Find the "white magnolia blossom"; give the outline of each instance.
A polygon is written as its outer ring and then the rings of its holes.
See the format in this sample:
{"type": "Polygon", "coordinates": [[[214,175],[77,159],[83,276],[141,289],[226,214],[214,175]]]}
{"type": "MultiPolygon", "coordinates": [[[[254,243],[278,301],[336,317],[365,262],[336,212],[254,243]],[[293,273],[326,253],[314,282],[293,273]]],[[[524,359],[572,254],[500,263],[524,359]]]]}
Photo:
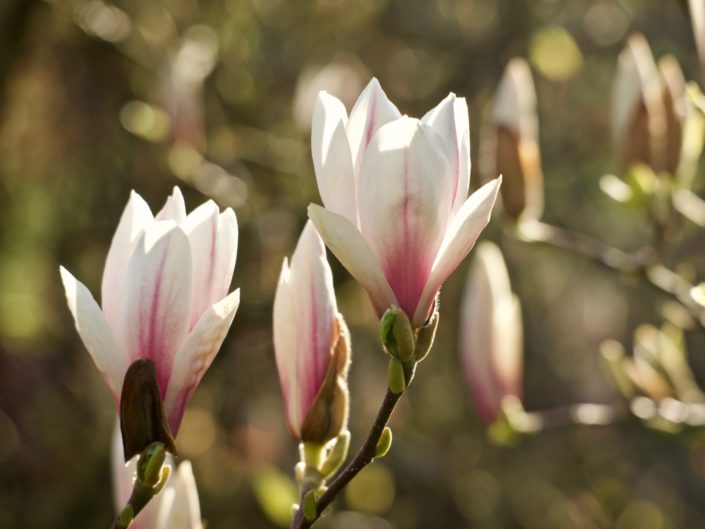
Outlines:
{"type": "Polygon", "coordinates": [[[102,310],[87,288],[62,267],[61,272],[69,308],[73,315],[76,327],[88,351],[118,401],[127,367],[136,360],[149,358],[154,364],[167,419],[173,435],[177,433],[188,400],[222,344],[239,304],[239,289],[228,294],[236,259],[238,230],[235,213],[229,208],[221,213],[213,201],[206,202],[187,215],[181,192],[176,188],[156,217],[142,198],[133,191],[117,227],[105,264],[102,283],[102,310]]]}
{"type": "Polygon", "coordinates": [[[326,244],[351,274],[367,291],[379,316],[389,307],[397,304],[407,313],[415,327],[423,326],[432,311],[437,293],[443,283],[470,250],[489,219],[501,179],[493,180],[469,197],[470,153],[468,111],[465,100],[450,94],[420,120],[401,115],[374,78],[361,94],[349,116],[340,100],[324,92],[320,93],[313,116],[312,133],[312,153],[319,191],[325,208],[315,205],[309,206],[309,215],[326,244]]]}

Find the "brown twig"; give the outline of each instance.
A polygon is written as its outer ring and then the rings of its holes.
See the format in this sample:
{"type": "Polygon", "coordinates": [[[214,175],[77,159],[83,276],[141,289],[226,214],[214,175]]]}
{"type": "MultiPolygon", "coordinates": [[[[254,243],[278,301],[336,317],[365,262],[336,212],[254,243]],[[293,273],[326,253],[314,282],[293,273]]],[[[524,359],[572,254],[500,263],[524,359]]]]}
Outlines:
{"type": "Polygon", "coordinates": [[[307,529],[315,522],[343,489],[360,471],[373,461],[376,453],[376,448],[383,431],[398,401],[403,393],[394,393],[388,389],[376,418],[364,442],[350,462],[331,483],[316,503],[316,518],[310,521],[305,519],[303,515],[303,509],[299,509],[293,521],[291,529],[307,529]]]}
{"type": "Polygon", "coordinates": [[[544,244],[569,251],[587,258],[598,264],[620,273],[642,277],[650,286],[675,299],[689,311],[700,327],[705,328],[705,309],[692,299],[690,292],[694,286],[678,274],[657,262],[656,252],[650,247],[643,248],[634,253],[629,253],[582,234],[540,222],[528,222],[518,226],[515,234],[518,239],[525,242],[544,244]]]}

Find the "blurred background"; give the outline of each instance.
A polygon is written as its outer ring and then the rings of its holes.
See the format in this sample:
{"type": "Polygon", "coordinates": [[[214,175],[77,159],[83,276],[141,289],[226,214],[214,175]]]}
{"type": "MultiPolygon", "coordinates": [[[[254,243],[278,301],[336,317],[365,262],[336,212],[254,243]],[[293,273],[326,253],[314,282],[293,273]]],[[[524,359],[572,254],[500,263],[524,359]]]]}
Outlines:
{"type": "MultiPolygon", "coordinates": [[[[638,214],[602,194],[598,179],[618,166],[609,133],[611,88],[618,54],[631,31],[644,33],[657,56],[675,54],[688,80],[701,78],[687,7],[676,0],[432,0],[114,0],[3,0],[0,4],[0,528],[108,527],[114,514],[108,451],[115,415],[112,398],[75,331],[58,278],[61,263],[97,294],[109,241],[132,188],[157,210],[175,184],[183,189],[189,210],[208,198],[235,209],[240,225],[240,247],[233,285],[242,288],[242,303],[228,338],[190,403],[177,443],[183,456],[192,460],[207,528],[263,528],[287,527],[294,490],[291,472],[299,454],[284,425],[271,339],[271,305],[282,258],[292,252],[309,202],[319,202],[309,150],[310,118],[317,91],[326,88],[349,106],[373,75],[402,112],[419,117],[451,91],[469,99],[474,187],[494,174],[483,154],[490,104],[505,65],[515,55],[529,59],[536,85],[545,189],[545,221],[596,237],[628,251],[650,243],[650,225],[638,214]]],[[[438,341],[392,419],[395,441],[391,453],[358,476],[320,526],[324,528],[561,528],[661,529],[705,526],[705,438],[698,429],[670,435],[628,419],[612,426],[556,428],[508,447],[493,446],[474,411],[458,359],[458,313],[468,262],[444,286],[438,341]]],[[[664,297],[640,283],[558,250],[505,239],[499,213],[482,238],[503,242],[513,287],[523,304],[525,335],[524,406],[533,411],[578,402],[612,403],[621,397],[600,365],[600,343],[613,338],[629,346],[636,325],[660,322],[664,297]]],[[[353,363],[350,376],[352,449],[356,449],[373,418],[386,386],[386,359],[378,344],[376,320],[366,296],[332,257],[340,308],[353,332],[353,363]]],[[[705,268],[703,229],[686,224],[667,258],[671,264],[687,259],[693,270],[705,268]]],[[[705,380],[702,334],[686,335],[696,378],[705,380]]],[[[704,184],[699,170],[693,188],[704,184]]]]}

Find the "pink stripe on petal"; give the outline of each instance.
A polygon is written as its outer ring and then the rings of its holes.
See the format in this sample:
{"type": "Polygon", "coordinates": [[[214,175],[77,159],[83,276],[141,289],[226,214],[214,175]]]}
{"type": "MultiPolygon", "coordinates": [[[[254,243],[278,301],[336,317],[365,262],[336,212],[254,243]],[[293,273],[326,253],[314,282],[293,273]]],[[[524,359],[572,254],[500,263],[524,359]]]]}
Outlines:
{"type": "Polygon", "coordinates": [[[186,336],[191,312],[191,255],[188,239],[183,231],[172,221],[157,221],[146,230],[134,253],[128,272],[120,333],[121,342],[131,361],[141,358],[149,359],[154,362],[161,391],[164,396],[171,372],[174,356],[186,336]]]}
{"type": "Polygon", "coordinates": [[[240,302],[240,293],[239,288],[213,305],[205,312],[183,342],[175,357],[167,391],[164,400],[164,405],[170,427],[174,436],[178,432],[186,406],[198,384],[213,361],[221,346],[231,326],[240,302]]]}
{"type": "Polygon", "coordinates": [[[442,240],[451,206],[452,176],[443,144],[431,127],[411,118],[402,118],[380,128],[368,149],[360,176],[360,230],[373,251],[399,304],[410,316],[414,314],[442,240]]]}

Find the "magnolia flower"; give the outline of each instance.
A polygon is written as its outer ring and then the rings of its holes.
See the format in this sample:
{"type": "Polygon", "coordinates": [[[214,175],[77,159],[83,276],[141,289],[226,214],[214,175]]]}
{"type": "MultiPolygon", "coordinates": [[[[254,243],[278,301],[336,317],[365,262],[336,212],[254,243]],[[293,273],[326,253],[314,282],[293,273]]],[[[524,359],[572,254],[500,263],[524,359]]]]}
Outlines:
{"type": "MultiPolygon", "coordinates": [[[[203,529],[197,488],[190,461],[182,461],[175,470],[172,456],[167,455],[166,464],[172,467],[172,471],[162,491],[156,495],[138,515],[130,526],[131,529],[203,529]]],[[[114,498],[116,509],[119,513],[124,508],[131,495],[136,473],[138,457],[134,457],[126,464],[124,459],[119,424],[113,437],[112,448],[112,466],[114,498]]]]}
{"type": "Polygon", "coordinates": [[[326,244],[353,276],[367,291],[379,316],[392,305],[398,305],[407,313],[414,327],[420,327],[429,319],[439,288],[472,247],[479,234],[488,222],[500,183],[499,178],[489,183],[468,198],[470,169],[468,112],[465,100],[450,94],[420,120],[403,116],[387,98],[376,79],[373,79],[359,97],[349,117],[340,100],[321,91],[314,111],[312,129],[312,153],[319,190],[325,209],[316,205],[309,206],[309,215],[326,244]]]}
{"type": "Polygon", "coordinates": [[[117,400],[119,400],[124,376],[129,365],[137,359],[147,359],[153,362],[170,430],[176,436],[188,400],[216,354],[232,322],[239,303],[239,289],[227,294],[235,265],[238,234],[236,217],[230,208],[221,213],[214,201],[208,201],[187,215],[181,193],[176,187],[162,210],[154,217],[145,201],[133,191],[117,227],[104,267],[102,283],[102,311],[87,288],[62,267],[61,273],[69,308],[84,344],[117,400]]]}
{"type": "Polygon", "coordinates": [[[522,353],[522,328],[521,311],[518,299],[511,292],[507,270],[499,248],[491,242],[484,242],[478,247],[474,261],[471,267],[461,309],[460,342],[461,358],[478,414],[487,423],[494,422],[501,410],[502,400],[508,396],[521,397],[522,353]]]}
{"type": "Polygon", "coordinates": [[[274,300],[273,327],[275,353],[289,430],[294,437],[303,441],[323,443],[337,437],[346,426],[348,405],[347,372],[349,361],[349,336],[344,320],[337,310],[331,271],[326,258],[325,246],[312,224],[308,222],[301,235],[289,266],[285,258],[274,300]]]}
{"type": "Polygon", "coordinates": [[[508,63],[496,94],[492,112],[492,119],[496,132],[496,171],[504,176],[501,191],[504,210],[512,219],[539,219],[543,209],[543,180],[538,139],[538,123],[536,111],[536,94],[528,62],[521,58],[514,58],[508,63]]]}

